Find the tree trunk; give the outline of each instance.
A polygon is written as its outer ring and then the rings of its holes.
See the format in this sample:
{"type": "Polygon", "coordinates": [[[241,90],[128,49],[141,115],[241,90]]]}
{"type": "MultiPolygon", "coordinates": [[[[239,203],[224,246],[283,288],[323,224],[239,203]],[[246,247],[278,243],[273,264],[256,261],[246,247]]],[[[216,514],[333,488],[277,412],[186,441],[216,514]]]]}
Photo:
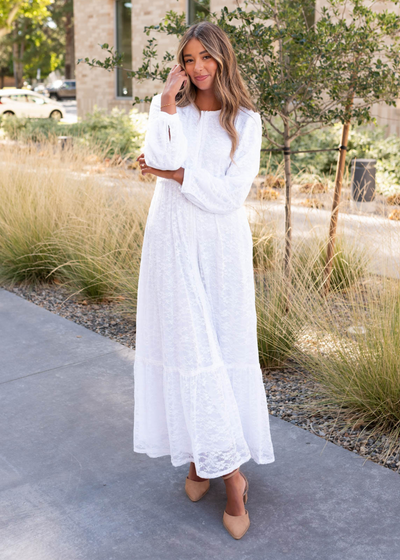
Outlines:
{"type": "Polygon", "coordinates": [[[17,30],[18,29],[14,28],[13,37],[14,37],[14,41],[12,45],[13,61],[13,69],[15,84],[15,88],[22,88],[23,84],[23,72],[24,68],[22,60],[24,53],[24,41],[21,43],[18,42],[18,35],[17,30]]]}
{"type": "Polygon", "coordinates": [[[341,140],[341,148],[339,154],[335,180],[335,187],[330,222],[326,261],[324,272],[324,282],[323,287],[325,295],[329,294],[330,283],[330,279],[332,271],[332,263],[334,254],[339,207],[342,186],[346,157],[346,152],[350,128],[350,120],[343,125],[341,140]]]}
{"type": "Polygon", "coordinates": [[[289,312],[290,306],[291,285],[292,269],[292,231],[291,208],[291,193],[292,189],[291,172],[290,145],[289,133],[290,133],[288,122],[284,122],[284,159],[285,181],[285,243],[284,266],[284,282],[283,293],[285,301],[285,309],[286,313],[289,312]]]}
{"type": "Polygon", "coordinates": [[[288,123],[284,122],[284,159],[285,181],[285,247],[284,268],[285,276],[288,286],[289,286],[291,280],[292,240],[291,204],[291,169],[290,150],[289,127],[288,123]]]}
{"type": "MultiPolygon", "coordinates": [[[[65,62],[65,79],[75,79],[75,60],[74,37],[74,29],[73,14],[71,10],[66,13],[66,39],[65,62]]],[[[67,5],[71,0],[66,0],[67,5]]]]}

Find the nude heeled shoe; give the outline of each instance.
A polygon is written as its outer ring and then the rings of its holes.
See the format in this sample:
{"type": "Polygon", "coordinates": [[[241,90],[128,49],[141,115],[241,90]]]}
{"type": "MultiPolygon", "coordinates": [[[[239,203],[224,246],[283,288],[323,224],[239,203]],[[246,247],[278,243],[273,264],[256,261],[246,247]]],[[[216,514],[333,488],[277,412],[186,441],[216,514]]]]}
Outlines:
{"type": "MultiPolygon", "coordinates": [[[[224,510],[223,519],[223,524],[226,529],[233,538],[238,539],[242,538],[247,531],[250,525],[250,520],[249,515],[247,510],[245,508],[245,514],[237,516],[233,516],[228,514],[224,510]]],[[[239,471],[241,475],[244,479],[246,483],[245,489],[243,493],[243,499],[245,505],[247,503],[249,483],[246,477],[238,468],[229,474],[221,477],[225,480],[233,476],[239,471]]]]}
{"type": "Polygon", "coordinates": [[[208,491],[210,487],[210,480],[208,479],[201,481],[195,481],[190,479],[186,476],[185,487],[186,494],[187,494],[191,501],[195,502],[200,500],[208,491]]]}

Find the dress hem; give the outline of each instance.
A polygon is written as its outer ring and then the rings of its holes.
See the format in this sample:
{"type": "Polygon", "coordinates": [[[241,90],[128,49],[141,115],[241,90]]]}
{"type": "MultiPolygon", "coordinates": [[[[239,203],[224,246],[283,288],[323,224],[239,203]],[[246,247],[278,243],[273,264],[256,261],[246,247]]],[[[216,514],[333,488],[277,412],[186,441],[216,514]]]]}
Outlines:
{"type": "MultiPolygon", "coordinates": [[[[196,469],[196,474],[202,478],[217,478],[222,476],[231,472],[242,465],[253,459],[256,464],[270,464],[276,461],[274,456],[272,459],[261,460],[257,460],[253,458],[250,453],[245,459],[241,459],[239,463],[232,467],[227,471],[220,471],[216,474],[210,475],[205,472],[196,469]]],[[[168,456],[170,456],[170,451],[165,452],[153,453],[141,450],[134,449],[133,451],[136,453],[146,454],[149,458],[158,458],[168,456]]],[[[191,462],[194,462],[193,458],[189,458],[182,461],[177,462],[173,462],[171,458],[171,464],[175,467],[179,467],[191,462]]]]}

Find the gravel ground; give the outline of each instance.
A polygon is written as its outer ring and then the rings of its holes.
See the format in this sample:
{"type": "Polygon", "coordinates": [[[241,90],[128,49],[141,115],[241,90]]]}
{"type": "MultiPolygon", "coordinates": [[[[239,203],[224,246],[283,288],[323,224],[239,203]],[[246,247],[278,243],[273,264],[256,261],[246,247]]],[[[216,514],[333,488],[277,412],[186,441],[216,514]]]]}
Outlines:
{"type": "MultiPolygon", "coordinates": [[[[351,429],[340,410],[328,410],[322,403],[323,396],[317,383],[308,375],[293,363],[289,363],[284,369],[263,371],[264,384],[267,395],[270,414],[281,418],[364,457],[400,473],[400,445],[390,455],[387,451],[391,440],[384,434],[376,435],[362,427],[351,429]]],[[[77,298],[68,298],[69,294],[62,286],[53,285],[31,286],[19,286],[6,289],[31,302],[131,348],[135,348],[135,321],[121,312],[117,303],[92,304],[77,298]]]]}

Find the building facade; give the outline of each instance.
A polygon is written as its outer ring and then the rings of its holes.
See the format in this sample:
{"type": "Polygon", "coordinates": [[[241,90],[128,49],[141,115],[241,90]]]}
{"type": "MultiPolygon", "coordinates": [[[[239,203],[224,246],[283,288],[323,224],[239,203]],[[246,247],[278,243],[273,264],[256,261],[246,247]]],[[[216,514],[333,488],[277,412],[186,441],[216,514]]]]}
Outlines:
{"type": "MultiPolygon", "coordinates": [[[[147,43],[148,38],[143,31],[144,27],[159,22],[168,10],[173,10],[179,13],[188,12],[188,0],[135,0],[128,2],[121,0],[74,0],[75,40],[75,58],[105,59],[105,51],[101,50],[99,44],[107,43],[124,54],[124,68],[138,68],[142,61],[142,52],[147,43]]],[[[76,68],[78,117],[82,117],[88,112],[92,111],[95,105],[110,110],[115,106],[129,111],[132,107],[132,99],[136,96],[143,97],[162,90],[162,84],[155,82],[138,83],[127,78],[125,71],[108,72],[100,68],[92,68],[85,64],[78,64],[76,68]]],[[[157,36],[159,53],[176,51],[177,45],[176,37],[168,36],[157,36]]],[[[148,110],[148,103],[135,106],[141,111],[148,110]]]]}
{"type": "MultiPolygon", "coordinates": [[[[105,43],[124,53],[124,67],[136,69],[142,65],[142,52],[149,38],[143,31],[145,26],[154,25],[161,21],[167,11],[173,10],[179,13],[185,13],[187,23],[193,22],[195,9],[208,9],[213,12],[218,12],[225,6],[233,10],[237,5],[237,0],[202,0],[198,3],[194,0],[135,0],[128,2],[121,0],[74,0],[75,42],[75,60],[86,57],[104,59],[106,55],[99,45],[105,43]]],[[[128,79],[124,70],[108,72],[100,68],[92,68],[85,64],[78,64],[76,68],[78,117],[83,117],[87,112],[91,112],[95,106],[109,110],[116,106],[129,112],[135,95],[141,98],[163,90],[163,85],[159,81],[138,83],[134,80],[128,79]]],[[[397,107],[389,107],[385,105],[376,105],[372,111],[379,124],[388,125],[387,134],[400,134],[400,102],[397,107]]],[[[158,53],[160,58],[165,51],[175,54],[179,42],[175,37],[157,33],[158,53]]],[[[316,18],[324,4],[325,0],[316,0],[315,9],[316,18]]],[[[377,1],[377,10],[389,7],[385,1],[377,1]]],[[[150,105],[142,103],[135,106],[141,111],[147,111],[150,105]]],[[[390,9],[396,9],[400,14],[400,5],[390,9]]],[[[239,4],[243,4],[243,0],[239,0],[239,4]]]]}

